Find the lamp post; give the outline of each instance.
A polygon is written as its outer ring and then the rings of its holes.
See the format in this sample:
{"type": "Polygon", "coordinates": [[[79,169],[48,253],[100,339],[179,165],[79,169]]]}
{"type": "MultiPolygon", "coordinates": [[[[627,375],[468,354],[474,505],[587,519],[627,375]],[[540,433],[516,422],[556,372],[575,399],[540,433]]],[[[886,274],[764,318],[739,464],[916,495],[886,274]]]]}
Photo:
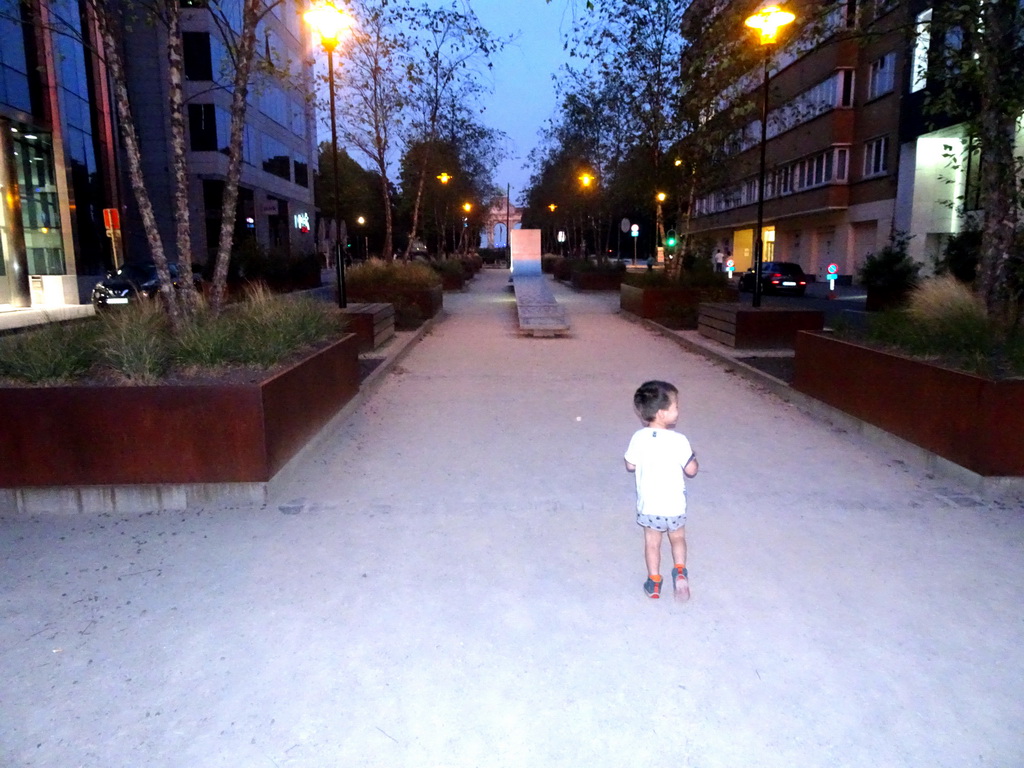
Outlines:
{"type": "MultiPolygon", "coordinates": [[[[586,171],[584,171],[577,177],[582,187],[587,191],[593,185],[596,179],[595,176],[586,171]]],[[[585,219],[581,220],[581,241],[582,251],[581,256],[586,257],[586,240],[584,223],[585,219]]],[[[596,237],[595,235],[595,251],[597,246],[596,237]]],[[[591,221],[593,224],[593,215],[591,212],[591,221]]]]}
{"type": "Polygon", "coordinates": [[[662,204],[666,199],[666,195],[663,191],[655,194],[656,204],[656,217],[655,240],[655,261],[658,261],[659,249],[659,243],[664,243],[664,236],[663,217],[662,204]]]}
{"type": "MultiPolygon", "coordinates": [[[[333,53],[339,42],[341,35],[351,24],[351,18],[329,2],[313,8],[304,14],[305,20],[313,27],[327,53],[327,57],[333,162],[333,191],[336,222],[340,228],[339,206],[340,200],[339,174],[333,53]]],[[[338,298],[338,306],[344,309],[347,305],[345,278],[344,255],[339,238],[335,244],[335,261],[338,298]]]]}
{"type": "MultiPolygon", "coordinates": [[[[449,203],[447,192],[445,195],[445,207],[440,229],[441,233],[440,251],[442,257],[446,256],[447,236],[446,232],[449,203]]],[[[448,184],[454,177],[442,170],[442,173],[436,176],[445,189],[448,184]]]]}
{"type": "Polygon", "coordinates": [[[763,63],[763,78],[758,193],[757,218],[754,239],[754,282],[752,306],[756,308],[761,306],[762,285],[761,280],[761,269],[763,258],[763,217],[766,175],[766,153],[769,86],[769,55],[771,45],[775,43],[779,28],[792,22],[795,18],[794,14],[774,6],[769,6],[759,11],[745,20],[745,25],[759,31],[761,44],[764,50],[763,63]]]}
{"type": "Polygon", "coordinates": [[[363,236],[363,259],[364,261],[368,259],[368,237],[365,232],[365,226],[366,220],[363,216],[359,216],[356,221],[360,227],[361,233],[363,236]]]}

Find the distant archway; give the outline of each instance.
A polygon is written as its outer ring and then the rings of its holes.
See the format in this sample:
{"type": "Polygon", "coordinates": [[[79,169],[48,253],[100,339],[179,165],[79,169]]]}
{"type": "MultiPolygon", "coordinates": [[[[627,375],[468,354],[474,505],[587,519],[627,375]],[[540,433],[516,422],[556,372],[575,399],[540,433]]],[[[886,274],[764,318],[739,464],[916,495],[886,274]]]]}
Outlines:
{"type": "Polygon", "coordinates": [[[486,239],[486,244],[482,243],[486,248],[504,247],[508,242],[507,226],[513,229],[521,228],[523,209],[508,203],[508,197],[502,196],[494,201],[488,211],[483,230],[483,234],[486,239]],[[501,246],[497,246],[499,233],[504,241],[501,246]]]}

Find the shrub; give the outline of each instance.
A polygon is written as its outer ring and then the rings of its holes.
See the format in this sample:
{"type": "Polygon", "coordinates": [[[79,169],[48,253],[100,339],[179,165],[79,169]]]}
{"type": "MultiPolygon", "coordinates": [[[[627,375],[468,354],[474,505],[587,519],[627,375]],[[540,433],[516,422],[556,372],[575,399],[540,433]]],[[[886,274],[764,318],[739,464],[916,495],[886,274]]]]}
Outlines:
{"type": "Polygon", "coordinates": [[[885,290],[893,292],[909,292],[918,284],[920,265],[913,261],[906,252],[909,238],[905,233],[893,232],[888,244],[876,253],[870,254],[858,272],[859,280],[865,287],[885,290]]]}
{"type": "Polygon", "coordinates": [[[96,321],[78,321],[71,323],[52,323],[34,329],[0,337],[0,378],[47,385],[65,383],[85,375],[93,364],[96,339],[99,326],[96,321]]]}
{"type": "Polygon", "coordinates": [[[166,314],[157,301],[140,301],[128,307],[123,311],[105,313],[99,320],[101,328],[96,347],[97,353],[96,365],[128,384],[152,384],[166,374],[170,367],[172,358],[170,325],[166,314]]]}
{"type": "Polygon", "coordinates": [[[27,383],[66,383],[92,375],[114,378],[128,384],[152,384],[176,370],[191,374],[214,371],[225,366],[242,365],[270,369],[307,348],[337,336],[344,331],[344,318],[331,304],[276,296],[264,287],[252,287],[243,302],[233,305],[216,319],[202,306],[178,338],[174,336],[158,302],[140,302],[121,310],[67,326],[55,324],[0,339],[0,377],[27,383]]]}
{"type": "Polygon", "coordinates": [[[933,361],[949,367],[988,376],[1024,375],[1024,344],[1021,339],[990,320],[981,301],[966,285],[949,275],[926,280],[911,293],[907,308],[883,313],[871,322],[867,339],[909,355],[933,361]]]}
{"type": "Polygon", "coordinates": [[[618,274],[626,272],[626,265],[622,262],[616,259],[612,259],[602,256],[594,260],[589,258],[570,262],[572,272],[594,273],[605,274],[618,274]]]}

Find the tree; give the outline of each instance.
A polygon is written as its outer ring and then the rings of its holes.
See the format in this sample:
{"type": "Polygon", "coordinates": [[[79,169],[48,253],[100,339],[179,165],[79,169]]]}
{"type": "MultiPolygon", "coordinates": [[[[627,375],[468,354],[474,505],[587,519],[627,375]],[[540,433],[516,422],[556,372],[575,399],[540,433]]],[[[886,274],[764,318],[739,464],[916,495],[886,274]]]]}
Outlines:
{"type": "Polygon", "coordinates": [[[932,115],[963,120],[968,135],[981,150],[980,186],[981,230],[980,256],[976,287],[991,317],[1012,326],[1019,322],[1024,255],[1018,249],[1021,215],[1023,158],[1017,153],[1018,127],[1024,113],[1024,12],[1018,0],[964,0],[936,4],[931,30],[926,30],[933,42],[928,60],[928,80],[931,99],[928,108],[932,115]]]}
{"type": "MultiPolygon", "coordinates": [[[[490,56],[504,47],[505,41],[493,37],[480,23],[467,3],[461,11],[454,4],[449,8],[432,8],[426,5],[408,9],[403,18],[413,31],[413,56],[408,76],[414,92],[412,102],[418,106],[410,122],[409,145],[418,145],[416,173],[403,181],[404,196],[412,198],[408,249],[412,247],[420,228],[420,208],[433,159],[431,152],[441,132],[443,113],[446,104],[453,105],[452,111],[463,111],[485,90],[479,79],[479,66],[491,67],[490,56]]],[[[449,130],[454,121],[448,121],[449,130]]]]}
{"type": "Polygon", "coordinates": [[[410,68],[408,35],[401,29],[399,12],[385,0],[377,0],[377,4],[368,3],[356,14],[357,24],[353,31],[351,42],[341,59],[341,107],[344,139],[373,163],[380,180],[380,191],[385,227],[382,257],[388,260],[393,258],[392,190],[389,175],[395,137],[400,136],[404,128],[409,95],[408,84],[403,78],[410,68]]]}

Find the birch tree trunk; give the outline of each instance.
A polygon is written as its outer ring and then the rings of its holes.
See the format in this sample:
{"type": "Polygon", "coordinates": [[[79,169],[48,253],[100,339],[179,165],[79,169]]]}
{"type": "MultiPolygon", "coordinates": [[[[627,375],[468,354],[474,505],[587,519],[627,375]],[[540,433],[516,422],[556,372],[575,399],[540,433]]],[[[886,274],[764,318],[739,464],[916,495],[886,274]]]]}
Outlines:
{"type": "Polygon", "coordinates": [[[233,87],[233,96],[230,111],[230,134],[228,152],[228,166],[223,197],[221,226],[210,303],[211,310],[216,316],[223,308],[237,210],[238,190],[241,171],[242,143],[250,75],[255,50],[256,30],[264,0],[244,0],[242,12],[242,28],[236,53],[233,87]]]}
{"type": "Polygon", "coordinates": [[[175,333],[180,333],[184,323],[150,198],[145,183],[142,167],[140,145],[131,110],[123,62],[114,29],[109,7],[106,2],[95,2],[94,6],[109,74],[113,85],[116,106],[128,164],[129,180],[136,200],[159,280],[159,290],[175,333]]]}
{"type": "Polygon", "coordinates": [[[192,273],[191,233],[189,205],[187,156],[186,155],[183,82],[184,62],[180,4],[176,0],[166,2],[168,29],[168,49],[170,138],[172,154],[173,204],[179,276],[178,294],[181,300],[182,313],[191,317],[198,304],[192,273]]]}

